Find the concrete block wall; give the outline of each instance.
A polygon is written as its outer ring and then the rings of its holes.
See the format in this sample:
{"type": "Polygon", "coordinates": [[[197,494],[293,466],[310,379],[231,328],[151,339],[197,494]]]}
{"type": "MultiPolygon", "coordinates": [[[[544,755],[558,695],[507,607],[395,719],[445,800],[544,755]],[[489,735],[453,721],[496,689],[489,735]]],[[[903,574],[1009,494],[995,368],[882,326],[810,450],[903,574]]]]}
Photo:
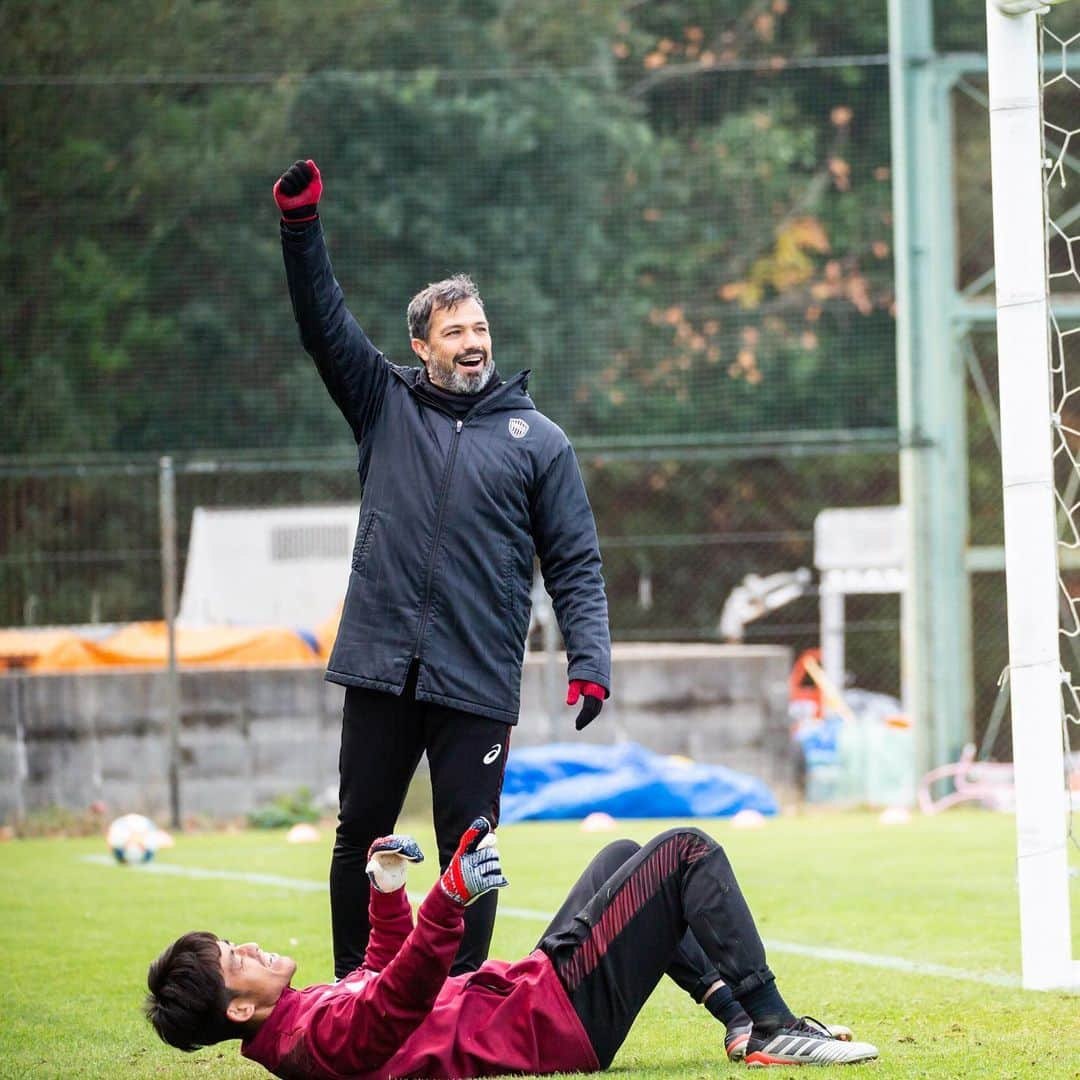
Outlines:
{"type": "MultiPolygon", "coordinates": [[[[572,726],[576,710],[565,705],[565,658],[529,654],[523,675],[521,721],[513,735],[514,747],[580,739],[595,743],[634,740],[656,750],[754,773],[780,790],[792,782],[787,733],[787,678],[792,656],[784,647],[627,644],[613,648],[613,695],[596,721],[580,735],[572,726]]],[[[168,811],[168,739],[164,672],[136,670],[72,675],[0,675],[0,820],[51,805],[80,809],[101,798],[113,809],[161,815],[168,811]]],[[[184,813],[223,818],[239,816],[303,785],[316,793],[335,788],[343,688],[325,682],[319,668],[200,669],[181,671],[181,803],[184,813]]]]}

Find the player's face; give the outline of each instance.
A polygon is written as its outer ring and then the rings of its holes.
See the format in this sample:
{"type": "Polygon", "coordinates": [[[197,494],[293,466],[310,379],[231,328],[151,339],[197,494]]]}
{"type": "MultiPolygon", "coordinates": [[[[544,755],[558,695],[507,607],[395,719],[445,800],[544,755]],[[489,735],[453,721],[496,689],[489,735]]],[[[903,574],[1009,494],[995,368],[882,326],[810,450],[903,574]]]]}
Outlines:
{"type": "Polygon", "coordinates": [[[444,389],[463,394],[478,393],[489,381],[493,368],[493,354],[489,328],[483,308],[475,298],[469,298],[451,308],[439,308],[432,313],[427,340],[413,339],[413,349],[427,366],[428,376],[433,384],[444,389]]]}
{"type": "Polygon", "coordinates": [[[226,986],[240,995],[237,1000],[251,1002],[257,1009],[273,1005],[291,980],[296,968],[296,963],[292,958],[274,953],[264,953],[255,942],[235,945],[228,941],[219,939],[222,970],[226,986]]]}

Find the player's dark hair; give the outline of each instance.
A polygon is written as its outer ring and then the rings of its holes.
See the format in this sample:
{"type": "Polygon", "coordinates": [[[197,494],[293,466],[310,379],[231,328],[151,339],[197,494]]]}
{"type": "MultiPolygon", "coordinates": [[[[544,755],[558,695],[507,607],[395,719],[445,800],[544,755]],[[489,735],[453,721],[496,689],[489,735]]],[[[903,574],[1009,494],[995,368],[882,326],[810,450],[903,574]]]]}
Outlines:
{"type": "Polygon", "coordinates": [[[147,981],[149,991],[143,1006],[144,1012],[162,1040],[179,1049],[188,1052],[229,1039],[243,1038],[247,1032],[244,1026],[228,1019],[226,1011],[236,992],[226,987],[221,967],[219,940],[213,933],[203,931],[186,933],[170,945],[150,964],[147,981]]]}
{"type": "Polygon", "coordinates": [[[407,318],[410,337],[427,341],[433,311],[441,309],[451,309],[467,299],[475,299],[483,309],[483,301],[474,282],[467,275],[458,274],[449,278],[429,284],[426,288],[414,296],[408,305],[407,318]]]}

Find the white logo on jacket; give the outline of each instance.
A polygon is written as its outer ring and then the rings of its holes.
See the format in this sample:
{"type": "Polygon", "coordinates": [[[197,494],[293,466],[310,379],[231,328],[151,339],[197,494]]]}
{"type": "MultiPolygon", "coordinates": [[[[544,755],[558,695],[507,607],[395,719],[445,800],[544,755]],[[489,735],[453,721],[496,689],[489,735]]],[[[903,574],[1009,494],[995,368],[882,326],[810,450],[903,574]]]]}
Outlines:
{"type": "Polygon", "coordinates": [[[523,419],[514,417],[510,419],[508,423],[508,429],[511,436],[516,439],[523,438],[529,430],[529,424],[523,419]]]}

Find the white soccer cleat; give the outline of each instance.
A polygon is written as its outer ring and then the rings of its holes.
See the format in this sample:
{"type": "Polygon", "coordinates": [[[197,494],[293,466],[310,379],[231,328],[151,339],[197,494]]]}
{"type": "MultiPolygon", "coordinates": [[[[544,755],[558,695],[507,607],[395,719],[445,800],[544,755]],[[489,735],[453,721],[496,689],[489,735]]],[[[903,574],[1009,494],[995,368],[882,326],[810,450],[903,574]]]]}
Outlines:
{"type": "MultiPolygon", "coordinates": [[[[752,1024],[748,1022],[741,1024],[734,1024],[727,1029],[725,1037],[725,1051],[729,1060],[733,1062],[743,1061],[746,1056],[746,1050],[752,1029],[752,1024]]],[[[853,1038],[853,1030],[847,1026],[834,1024],[826,1024],[826,1029],[833,1038],[841,1041],[850,1042],[853,1038]]]]}
{"type": "Polygon", "coordinates": [[[752,1030],[745,1049],[745,1062],[750,1067],[846,1064],[872,1060],[878,1057],[878,1049],[869,1043],[850,1041],[850,1030],[837,1026],[833,1030],[810,1017],[804,1017],[766,1036],[760,1036],[752,1030]]]}

